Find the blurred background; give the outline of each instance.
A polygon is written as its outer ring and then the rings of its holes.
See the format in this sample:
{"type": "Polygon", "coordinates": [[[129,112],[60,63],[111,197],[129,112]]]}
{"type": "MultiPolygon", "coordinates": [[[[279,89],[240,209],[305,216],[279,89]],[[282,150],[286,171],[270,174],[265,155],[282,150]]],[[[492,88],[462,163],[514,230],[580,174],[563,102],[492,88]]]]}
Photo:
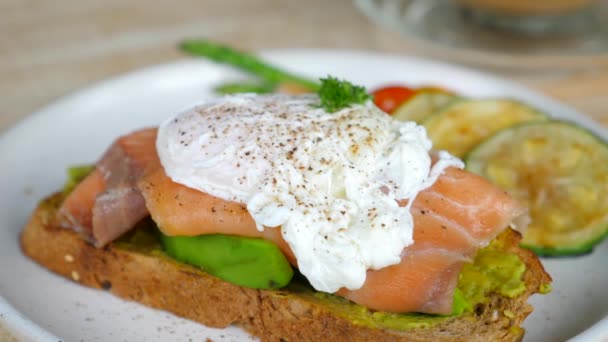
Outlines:
{"type": "Polygon", "coordinates": [[[518,81],[568,103],[608,124],[608,56],[606,48],[607,32],[601,28],[603,16],[590,21],[589,12],[597,16],[605,1],[591,11],[585,9],[593,0],[539,0],[535,1],[485,0],[418,1],[396,0],[299,0],[153,1],[114,0],[92,1],[0,0],[0,89],[2,102],[0,118],[0,130],[4,129],[38,108],[59,97],[91,83],[144,66],[185,58],[176,48],[176,44],[183,38],[203,37],[223,42],[238,48],[252,50],[270,48],[315,48],[358,49],[442,59],[488,70],[518,81]],[[551,24],[533,25],[541,21],[548,7],[557,7],[559,15],[575,13],[575,18],[557,25],[574,31],[547,36],[543,32],[555,29],[551,24]],[[514,20],[527,23],[522,28],[500,21],[500,15],[506,11],[527,17],[514,20]],[[594,26],[580,27],[580,23],[594,22],[594,26]],[[521,32],[532,27],[532,35],[521,32]],[[498,8],[498,16],[491,14],[498,8]],[[461,7],[468,6],[468,12],[461,7]]]}

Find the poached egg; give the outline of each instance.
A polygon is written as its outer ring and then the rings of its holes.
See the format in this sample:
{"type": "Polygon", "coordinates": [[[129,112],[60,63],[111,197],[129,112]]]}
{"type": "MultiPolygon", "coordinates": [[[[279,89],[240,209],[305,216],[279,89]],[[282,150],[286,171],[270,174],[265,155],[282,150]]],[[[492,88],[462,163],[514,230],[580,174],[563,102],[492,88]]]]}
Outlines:
{"type": "Polygon", "coordinates": [[[442,151],[432,161],[430,152],[432,145],[424,128],[413,123],[394,120],[371,103],[351,106],[334,113],[328,113],[318,106],[318,97],[311,95],[297,96],[240,94],[216,99],[178,114],[161,124],[157,140],[157,151],[166,173],[173,181],[226,200],[244,204],[260,229],[279,229],[295,255],[300,271],[316,290],[332,293],[343,287],[352,290],[360,288],[365,281],[367,269],[378,269],[400,263],[402,250],[413,243],[413,220],[409,207],[419,192],[432,185],[447,167],[464,167],[460,160],[442,151]],[[397,201],[407,200],[408,205],[400,206],[397,201]]]}

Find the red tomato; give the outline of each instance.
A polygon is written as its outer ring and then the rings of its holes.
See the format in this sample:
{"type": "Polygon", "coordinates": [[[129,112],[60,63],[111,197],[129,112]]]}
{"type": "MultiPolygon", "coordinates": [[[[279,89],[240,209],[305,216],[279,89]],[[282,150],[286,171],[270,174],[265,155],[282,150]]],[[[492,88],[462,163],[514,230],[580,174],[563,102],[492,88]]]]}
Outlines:
{"type": "Polygon", "coordinates": [[[374,101],[377,106],[384,111],[389,114],[400,105],[416,93],[416,90],[407,87],[401,86],[388,86],[375,90],[372,94],[374,97],[374,101]]]}

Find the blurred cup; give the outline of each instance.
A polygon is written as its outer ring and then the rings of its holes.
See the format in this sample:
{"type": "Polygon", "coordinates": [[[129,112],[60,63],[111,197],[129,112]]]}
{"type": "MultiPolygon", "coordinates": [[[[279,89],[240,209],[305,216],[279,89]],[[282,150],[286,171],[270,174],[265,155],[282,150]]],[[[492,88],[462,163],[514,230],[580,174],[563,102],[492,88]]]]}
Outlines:
{"type": "Polygon", "coordinates": [[[536,35],[575,34],[585,32],[593,22],[593,8],[598,2],[593,0],[451,0],[457,3],[466,18],[482,26],[508,31],[536,35]]]}

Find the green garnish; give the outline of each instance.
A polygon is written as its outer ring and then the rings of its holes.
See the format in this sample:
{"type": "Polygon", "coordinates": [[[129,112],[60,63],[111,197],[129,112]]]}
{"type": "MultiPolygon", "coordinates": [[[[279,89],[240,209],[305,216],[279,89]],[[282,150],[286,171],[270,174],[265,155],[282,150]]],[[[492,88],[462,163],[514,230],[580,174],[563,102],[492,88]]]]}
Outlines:
{"type": "Polygon", "coordinates": [[[344,108],[348,107],[353,104],[360,104],[372,98],[367,92],[364,87],[355,85],[347,81],[338,79],[329,75],[327,78],[320,78],[321,86],[318,93],[321,103],[321,107],[325,109],[327,112],[332,113],[344,108]]]}
{"type": "Polygon", "coordinates": [[[200,57],[204,57],[219,63],[223,63],[231,65],[259,77],[270,86],[276,86],[281,83],[291,83],[299,85],[314,92],[318,90],[319,86],[318,82],[301,77],[282,70],[263,61],[257,57],[251,54],[235,50],[229,47],[206,40],[187,40],[180,44],[181,50],[189,54],[200,57]]]}

